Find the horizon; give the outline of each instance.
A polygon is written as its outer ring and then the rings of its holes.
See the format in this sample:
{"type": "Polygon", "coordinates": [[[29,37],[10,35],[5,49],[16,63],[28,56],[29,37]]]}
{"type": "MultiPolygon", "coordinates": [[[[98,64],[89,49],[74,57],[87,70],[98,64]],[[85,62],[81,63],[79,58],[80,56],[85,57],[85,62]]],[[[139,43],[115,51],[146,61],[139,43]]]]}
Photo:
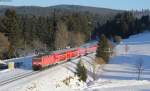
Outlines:
{"type": "Polygon", "coordinates": [[[42,0],[44,1],[36,0],[0,0],[0,5],[15,6],[32,6],[43,7],[47,7],[59,5],[75,5],[86,6],[90,7],[105,8],[111,9],[122,10],[148,10],[146,9],[150,10],[150,6],[149,5],[150,1],[146,0],[131,0],[133,1],[127,0],[98,0],[100,1],[96,0],[85,0],[87,1],[79,0],[60,0],[62,1],[57,0],[53,1],[54,0],[44,0],[46,1],[42,0]]]}

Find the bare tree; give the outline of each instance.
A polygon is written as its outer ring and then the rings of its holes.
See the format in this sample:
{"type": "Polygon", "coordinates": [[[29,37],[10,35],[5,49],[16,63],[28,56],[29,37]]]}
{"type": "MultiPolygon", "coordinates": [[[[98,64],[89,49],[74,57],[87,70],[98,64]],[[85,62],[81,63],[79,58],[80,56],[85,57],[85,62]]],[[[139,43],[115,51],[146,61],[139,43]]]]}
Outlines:
{"type": "Polygon", "coordinates": [[[129,50],[129,47],[126,43],[125,48],[125,54],[127,54],[129,50]]]}
{"type": "Polygon", "coordinates": [[[57,28],[58,26],[58,30],[56,32],[56,38],[54,39],[56,39],[54,43],[55,43],[55,47],[56,49],[61,48],[65,48],[68,44],[68,33],[66,25],[62,22],[60,22],[59,24],[58,22],[57,28]]]}
{"type": "Polygon", "coordinates": [[[47,48],[46,44],[42,43],[41,41],[37,39],[38,40],[33,40],[32,45],[35,50],[39,52],[45,52],[47,48]]]}
{"type": "Polygon", "coordinates": [[[85,35],[79,32],[74,31],[70,31],[72,32],[69,32],[69,44],[72,48],[73,47],[79,46],[84,43],[85,39],[85,35]]]}
{"type": "Polygon", "coordinates": [[[137,76],[137,80],[140,80],[142,72],[143,72],[144,68],[143,69],[144,60],[143,62],[142,58],[139,58],[136,63],[137,76]]]}
{"type": "Polygon", "coordinates": [[[0,59],[2,56],[2,54],[6,52],[7,51],[8,51],[10,43],[9,42],[7,37],[2,33],[0,33],[0,59]]]}
{"type": "Polygon", "coordinates": [[[0,49],[1,51],[4,50],[8,49],[10,43],[9,42],[7,37],[2,33],[0,33],[0,49]]]}

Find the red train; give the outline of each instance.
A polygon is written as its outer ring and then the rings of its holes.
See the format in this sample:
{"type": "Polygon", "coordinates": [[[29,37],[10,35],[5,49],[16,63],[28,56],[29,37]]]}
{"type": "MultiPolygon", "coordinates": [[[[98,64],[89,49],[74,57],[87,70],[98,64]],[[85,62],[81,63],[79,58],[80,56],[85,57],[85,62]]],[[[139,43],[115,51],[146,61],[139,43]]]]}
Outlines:
{"type": "Polygon", "coordinates": [[[78,57],[91,53],[95,52],[97,48],[97,44],[93,44],[93,45],[78,47],[80,48],[75,48],[63,50],[54,52],[49,55],[44,55],[33,57],[32,62],[33,71],[34,70],[39,70],[54,64],[62,62],[67,61],[73,58],[78,57]]]}

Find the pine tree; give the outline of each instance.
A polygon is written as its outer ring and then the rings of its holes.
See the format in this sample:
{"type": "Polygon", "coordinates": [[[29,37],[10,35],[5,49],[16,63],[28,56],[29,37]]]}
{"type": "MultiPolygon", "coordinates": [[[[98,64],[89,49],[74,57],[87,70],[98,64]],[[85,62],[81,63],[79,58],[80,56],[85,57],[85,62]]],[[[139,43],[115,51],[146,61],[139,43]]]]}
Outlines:
{"type": "MultiPolygon", "coordinates": [[[[13,10],[7,9],[9,10],[6,10],[5,14],[5,18],[3,20],[3,29],[5,33],[6,36],[8,36],[8,40],[10,41],[10,46],[13,47],[9,49],[13,49],[14,53],[16,50],[16,49],[22,45],[21,40],[21,35],[20,37],[21,32],[21,28],[20,30],[18,19],[15,11],[13,10]]],[[[10,55],[13,56],[15,55],[10,55]]]]}
{"type": "Polygon", "coordinates": [[[15,46],[17,46],[17,43],[16,43],[18,39],[20,36],[19,37],[21,30],[19,28],[19,24],[17,18],[16,12],[13,10],[8,10],[10,9],[6,10],[5,14],[5,18],[3,20],[4,28],[6,35],[8,35],[9,40],[10,40],[12,45],[15,46]]]}
{"type": "Polygon", "coordinates": [[[106,35],[102,35],[99,41],[98,46],[96,53],[96,57],[100,57],[104,59],[103,60],[107,63],[109,59],[109,51],[108,53],[109,46],[108,39],[104,36],[106,35]]]}
{"type": "Polygon", "coordinates": [[[56,10],[54,9],[53,14],[53,18],[52,22],[53,20],[52,26],[52,30],[50,35],[51,37],[50,41],[51,39],[51,48],[52,50],[56,50],[57,49],[54,44],[56,40],[56,31],[58,31],[57,26],[57,21],[56,14],[56,10]]]}
{"type": "Polygon", "coordinates": [[[82,81],[86,82],[87,78],[87,70],[81,61],[82,60],[80,60],[77,65],[76,73],[79,78],[80,82],[82,79],[82,81]]]}

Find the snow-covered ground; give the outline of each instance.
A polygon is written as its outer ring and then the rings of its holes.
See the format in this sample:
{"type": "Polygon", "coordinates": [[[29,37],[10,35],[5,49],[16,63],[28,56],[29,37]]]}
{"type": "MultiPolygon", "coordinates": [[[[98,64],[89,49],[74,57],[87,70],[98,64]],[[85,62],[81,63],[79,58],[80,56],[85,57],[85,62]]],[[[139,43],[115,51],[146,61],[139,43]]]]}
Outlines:
{"type": "Polygon", "coordinates": [[[63,89],[63,91],[72,91],[70,90],[74,91],[74,90],[70,88],[79,88],[78,84],[79,86],[80,84],[82,88],[84,85],[84,83],[82,83],[77,80],[78,78],[74,76],[74,72],[73,74],[74,68],[79,59],[76,59],[70,62],[58,65],[59,66],[52,67],[45,71],[43,71],[39,74],[34,75],[26,78],[24,78],[15,82],[13,82],[7,85],[3,86],[0,87],[0,91],[59,91],[63,89]],[[69,87],[64,84],[63,80],[67,78],[71,77],[70,81],[76,81],[72,83],[72,86],[70,83],[69,87]],[[76,83],[77,81],[78,85],[73,83],[76,83]]]}
{"type": "Polygon", "coordinates": [[[130,38],[123,40],[120,44],[116,46],[115,50],[115,54],[114,56],[110,58],[110,62],[104,66],[103,71],[99,72],[97,77],[98,77],[96,81],[91,84],[85,89],[83,90],[88,91],[128,91],[150,91],[150,34],[149,32],[145,32],[147,33],[144,33],[132,36],[130,38]],[[138,70],[140,63],[142,72],[140,76],[140,80],[136,80],[138,79],[138,70]]]}
{"type": "Polygon", "coordinates": [[[8,69],[0,71],[0,82],[3,81],[8,80],[6,79],[10,79],[19,75],[29,73],[33,71],[32,68],[32,56],[26,56],[28,57],[15,58],[7,60],[2,60],[7,63],[10,62],[14,62],[19,63],[17,62],[23,63],[19,66],[21,67],[18,67],[12,70],[8,69]]]}
{"type": "MultiPolygon", "coordinates": [[[[52,67],[47,70],[40,73],[17,81],[4,86],[0,87],[0,91],[150,91],[150,32],[145,32],[147,33],[144,33],[132,36],[128,39],[123,40],[120,44],[116,46],[115,50],[115,54],[114,56],[110,58],[110,62],[102,67],[103,66],[100,66],[96,76],[96,80],[94,81],[93,82],[92,75],[92,65],[91,67],[92,59],[89,57],[94,57],[94,53],[87,56],[82,57],[81,59],[83,60],[84,64],[87,68],[88,72],[88,79],[86,83],[80,82],[76,79],[78,79],[74,74],[76,68],[76,64],[80,59],[80,58],[72,60],[72,61],[59,65],[52,67]],[[138,76],[137,72],[138,74],[137,66],[141,63],[142,72],[140,78],[140,80],[137,80],[138,76]],[[65,84],[69,83],[69,85],[65,84]]],[[[27,70],[31,71],[29,69],[25,69],[23,70],[27,70]]],[[[20,69],[15,69],[18,70],[20,69]]]]}

